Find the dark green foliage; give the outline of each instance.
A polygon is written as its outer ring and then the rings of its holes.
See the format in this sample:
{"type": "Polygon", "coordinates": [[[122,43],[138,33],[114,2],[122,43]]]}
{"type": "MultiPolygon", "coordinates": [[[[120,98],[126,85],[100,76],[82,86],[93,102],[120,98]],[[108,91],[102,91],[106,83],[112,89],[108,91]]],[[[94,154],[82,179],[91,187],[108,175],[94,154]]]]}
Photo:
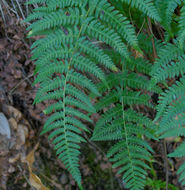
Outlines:
{"type": "Polygon", "coordinates": [[[113,89],[106,92],[106,88],[103,84],[99,84],[100,91],[104,94],[106,94],[95,106],[97,111],[107,108],[107,111],[103,114],[101,118],[97,123],[95,127],[93,135],[92,140],[115,140],[117,141],[114,146],[111,147],[107,155],[110,161],[114,162],[113,167],[119,167],[118,173],[121,173],[123,176],[123,180],[126,184],[127,188],[132,189],[142,189],[144,186],[147,174],[146,169],[149,169],[149,166],[143,161],[150,161],[151,153],[149,153],[153,151],[148,143],[144,139],[143,137],[154,138],[152,129],[154,129],[154,125],[150,119],[135,111],[132,106],[137,105],[145,105],[151,107],[153,106],[149,102],[150,97],[148,96],[132,90],[128,90],[128,88],[146,89],[148,81],[136,75],[130,75],[123,72],[123,74],[112,74],[108,76],[106,80],[110,87],[112,83],[112,80],[114,80],[113,84],[114,91],[113,89]]]}
{"type": "MultiPolygon", "coordinates": [[[[32,45],[33,58],[36,66],[35,73],[37,74],[34,84],[39,83],[40,87],[35,98],[35,103],[46,101],[50,104],[43,112],[49,116],[42,130],[42,134],[50,132],[49,138],[53,142],[56,153],[81,188],[81,177],[79,167],[80,144],[85,142],[83,134],[89,131],[85,123],[91,123],[95,126],[92,136],[92,140],[99,141],[110,141],[112,145],[106,155],[120,173],[127,188],[133,190],[141,190],[145,187],[149,165],[153,151],[148,142],[149,139],[157,140],[158,136],[162,138],[185,135],[184,127],[185,123],[185,79],[184,75],[185,71],[184,32],[184,14],[185,6],[182,0],[170,0],[166,1],[156,0],[118,0],[114,1],[98,0],[31,0],[28,4],[40,4],[25,21],[33,23],[28,27],[29,36],[41,36],[32,45]],[[91,115],[96,112],[102,117],[95,123],[91,120],[91,115]],[[151,98],[154,93],[159,94],[159,100],[156,107],[151,98]],[[158,110],[155,119],[147,112],[154,109],[158,110]],[[169,78],[177,79],[175,83],[169,84],[169,78]],[[152,30],[155,26],[158,36],[153,34],[152,30]],[[177,7],[180,11],[180,15],[175,13],[177,7]],[[142,16],[134,15],[135,11],[142,16]]],[[[168,156],[179,157],[184,156],[185,143],[181,143],[175,151],[168,156]]],[[[178,171],[180,181],[185,185],[185,164],[182,164],[178,171]]]]}

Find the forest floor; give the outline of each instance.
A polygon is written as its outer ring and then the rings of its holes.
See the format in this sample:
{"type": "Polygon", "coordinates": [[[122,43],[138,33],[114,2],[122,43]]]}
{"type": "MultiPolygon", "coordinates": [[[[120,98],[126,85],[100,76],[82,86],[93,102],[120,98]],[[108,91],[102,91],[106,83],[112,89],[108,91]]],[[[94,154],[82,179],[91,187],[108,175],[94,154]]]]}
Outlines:
{"type": "MultiPolygon", "coordinates": [[[[47,140],[47,135],[43,136],[39,135],[46,118],[42,111],[46,105],[42,103],[38,105],[33,105],[35,95],[37,86],[32,86],[34,79],[34,65],[31,59],[30,47],[35,38],[29,39],[26,36],[26,26],[13,15],[6,17],[6,26],[0,16],[0,112],[4,114],[9,123],[11,131],[11,138],[7,139],[0,135],[0,190],[31,190],[35,189],[46,190],[77,190],[78,188],[70,175],[69,175],[64,166],[57,158],[52,148],[52,144],[47,140]]],[[[89,141],[87,144],[82,145],[82,152],[80,160],[80,165],[82,176],[84,189],[93,190],[119,190],[124,189],[124,185],[121,181],[121,176],[117,175],[115,169],[111,169],[111,165],[107,160],[105,154],[108,147],[107,143],[96,144],[89,141]]],[[[175,172],[181,162],[175,159],[167,160],[166,159],[163,141],[160,145],[150,141],[156,153],[155,156],[156,161],[152,163],[153,171],[149,176],[155,180],[167,181],[180,189],[175,172]]],[[[167,151],[172,151],[176,145],[169,140],[165,143],[165,147],[167,147],[167,151]]],[[[94,115],[92,119],[96,120],[99,115],[94,115]]],[[[166,188],[161,185],[161,190],[166,188]]],[[[153,188],[147,187],[148,190],[153,188]]]]}

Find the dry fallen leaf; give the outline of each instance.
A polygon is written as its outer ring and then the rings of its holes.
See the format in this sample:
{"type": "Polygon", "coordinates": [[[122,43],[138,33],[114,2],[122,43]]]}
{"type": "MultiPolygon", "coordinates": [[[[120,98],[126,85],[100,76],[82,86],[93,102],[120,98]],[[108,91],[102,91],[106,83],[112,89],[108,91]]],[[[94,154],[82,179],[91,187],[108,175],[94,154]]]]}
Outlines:
{"type": "Polygon", "coordinates": [[[37,149],[39,145],[38,143],[37,143],[33,150],[27,155],[26,160],[28,165],[29,171],[29,176],[30,174],[29,178],[30,184],[38,190],[49,190],[48,188],[43,185],[39,177],[32,172],[32,166],[35,160],[34,154],[37,149]]]}
{"type": "Polygon", "coordinates": [[[21,124],[18,124],[18,127],[16,137],[17,135],[16,148],[17,150],[21,148],[21,146],[25,144],[26,140],[26,139],[28,136],[28,131],[27,127],[21,124]]]}
{"type": "Polygon", "coordinates": [[[17,154],[13,156],[14,157],[9,158],[9,163],[15,163],[17,160],[18,162],[18,160],[20,157],[20,153],[17,154]]]}
{"type": "Polygon", "coordinates": [[[16,121],[13,117],[8,120],[8,121],[10,125],[11,129],[15,130],[16,131],[18,126],[16,121]]]}
{"type": "Polygon", "coordinates": [[[8,114],[11,118],[12,116],[18,123],[22,118],[22,113],[18,110],[15,108],[11,106],[7,106],[8,114]]]}

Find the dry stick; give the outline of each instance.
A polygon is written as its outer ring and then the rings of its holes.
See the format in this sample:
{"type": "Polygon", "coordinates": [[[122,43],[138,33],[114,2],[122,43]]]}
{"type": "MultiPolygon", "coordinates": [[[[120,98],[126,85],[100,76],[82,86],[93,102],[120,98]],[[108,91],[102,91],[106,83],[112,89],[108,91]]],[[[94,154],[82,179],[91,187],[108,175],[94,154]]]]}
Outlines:
{"type": "Polygon", "coordinates": [[[16,7],[13,1],[14,0],[11,0],[12,5],[15,12],[14,12],[16,15],[17,19],[19,19],[19,16],[17,12],[16,7]]]}
{"type": "Polygon", "coordinates": [[[156,27],[156,28],[159,34],[161,39],[162,39],[163,42],[164,40],[164,38],[163,35],[164,37],[163,32],[161,28],[161,26],[160,28],[157,24],[156,27]]]}
{"type": "MultiPolygon", "coordinates": [[[[86,134],[87,133],[83,133],[83,137],[87,140],[87,144],[88,142],[89,144],[94,150],[95,152],[97,150],[102,153],[104,157],[106,157],[106,153],[93,142],[94,141],[89,140],[89,139],[86,134]]],[[[111,180],[111,189],[114,190],[114,186],[112,172],[111,168],[110,167],[109,172],[111,180]]],[[[122,189],[122,187],[119,182],[119,181],[118,179],[118,183],[121,189],[122,189]]],[[[116,179],[118,178],[116,177],[115,177],[116,179]]],[[[92,131],[90,128],[89,129],[92,131]]]]}
{"type": "Polygon", "coordinates": [[[152,31],[152,26],[150,18],[149,17],[147,18],[148,20],[149,34],[152,35],[152,41],[153,51],[154,61],[157,57],[157,55],[155,46],[154,37],[153,39],[154,35],[152,31]]]}
{"type": "Polygon", "coordinates": [[[29,0],[26,0],[26,17],[28,17],[29,13],[29,12],[28,3],[27,5],[28,1],[29,0]]]}
{"type": "Polygon", "coordinates": [[[19,4],[18,0],[15,0],[17,4],[23,18],[25,21],[25,17],[22,9],[20,4],[19,4]]]}
{"type": "Polygon", "coordinates": [[[56,183],[56,182],[45,175],[41,173],[40,175],[43,177],[52,184],[56,187],[61,190],[64,190],[61,184],[56,183]]]}
{"type": "Polygon", "coordinates": [[[9,7],[8,3],[4,0],[1,0],[4,5],[4,6],[6,9],[8,13],[9,14],[10,14],[9,10],[8,6],[9,7]]]}
{"type": "Polygon", "coordinates": [[[164,162],[166,170],[166,190],[168,190],[168,186],[169,176],[168,167],[168,163],[167,154],[166,143],[165,138],[163,142],[164,150],[164,162]]]}
{"type": "Polygon", "coordinates": [[[0,2],[0,10],[3,20],[6,26],[6,23],[3,10],[0,2]]]}
{"type": "Polygon", "coordinates": [[[33,76],[33,73],[31,74],[27,77],[20,81],[14,88],[10,90],[9,95],[11,95],[16,89],[17,88],[26,80],[27,80],[33,76]]]}
{"type": "Polygon", "coordinates": [[[30,186],[32,190],[36,190],[35,189],[32,185],[27,177],[23,171],[20,165],[18,165],[18,167],[25,179],[30,186]]]}
{"type": "Polygon", "coordinates": [[[110,167],[109,170],[109,172],[111,184],[111,189],[114,190],[114,186],[113,181],[112,171],[110,167]]]}
{"type": "Polygon", "coordinates": [[[136,36],[138,37],[138,36],[141,32],[144,26],[145,22],[145,17],[141,27],[138,32],[136,36]]]}

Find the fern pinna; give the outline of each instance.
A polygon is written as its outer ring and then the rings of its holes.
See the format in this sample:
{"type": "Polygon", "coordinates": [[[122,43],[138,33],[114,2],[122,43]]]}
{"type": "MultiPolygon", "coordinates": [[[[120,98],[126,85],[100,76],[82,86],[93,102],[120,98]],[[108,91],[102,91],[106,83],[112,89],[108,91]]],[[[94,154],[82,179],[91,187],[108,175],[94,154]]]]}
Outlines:
{"type": "MultiPolygon", "coordinates": [[[[90,119],[92,113],[98,112],[101,116],[95,125],[92,140],[99,141],[115,141],[114,145],[110,148],[107,154],[109,159],[122,175],[123,181],[127,188],[133,190],[140,190],[145,188],[147,172],[150,168],[147,163],[151,160],[153,151],[147,140],[156,138],[156,134],[162,138],[184,135],[184,76],[184,31],[184,2],[180,0],[171,1],[149,0],[36,0],[31,0],[27,3],[39,5],[25,21],[32,22],[28,28],[30,36],[41,36],[32,45],[33,58],[36,66],[35,73],[37,74],[34,84],[39,83],[40,87],[35,98],[35,104],[47,100],[50,105],[43,111],[50,116],[42,129],[42,134],[50,132],[49,139],[52,139],[56,153],[77,182],[78,186],[82,189],[80,172],[79,167],[80,143],[86,141],[83,137],[83,132],[90,132],[84,122],[94,122],[90,119]],[[160,95],[157,107],[157,115],[154,121],[141,111],[143,107],[150,110],[156,109],[151,100],[153,92],[160,95]],[[165,79],[177,76],[181,79],[168,88],[168,83],[165,79]],[[167,88],[164,92],[158,87],[159,82],[167,88]],[[152,27],[156,24],[157,38],[152,31],[152,27]],[[175,14],[175,8],[181,8],[180,16],[175,14]],[[93,97],[96,104],[92,104],[93,97]]],[[[180,179],[184,185],[185,173],[185,163],[179,169],[180,179]]],[[[185,156],[180,153],[185,143],[182,143],[171,156],[185,156]]]]}

